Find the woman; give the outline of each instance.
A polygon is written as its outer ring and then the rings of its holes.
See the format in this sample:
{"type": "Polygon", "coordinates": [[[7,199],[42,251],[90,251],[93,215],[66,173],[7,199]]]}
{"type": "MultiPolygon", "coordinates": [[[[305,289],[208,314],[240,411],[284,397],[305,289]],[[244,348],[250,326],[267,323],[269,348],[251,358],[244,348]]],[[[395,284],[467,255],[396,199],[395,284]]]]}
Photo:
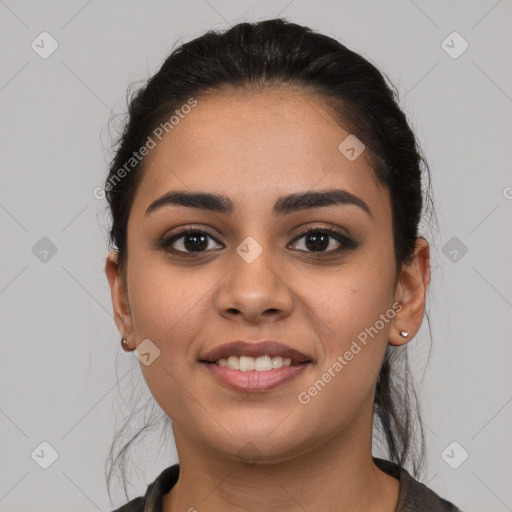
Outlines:
{"type": "Polygon", "coordinates": [[[250,510],[453,511],[459,510],[417,480],[423,457],[423,433],[408,374],[399,375],[397,366],[422,323],[430,277],[429,244],[417,231],[423,209],[427,210],[431,195],[422,188],[422,157],[414,136],[382,74],[371,63],[333,39],[282,19],[236,25],[224,33],[210,32],[179,47],[131,101],[128,121],[104,187],[112,214],[111,247],[106,264],[116,321],[125,351],[137,351],[144,377],[153,397],[171,421],[180,465],[167,467],[142,495],[120,508],[117,512],[226,511],[250,510]],[[373,416],[388,448],[390,461],[372,456],[373,416]],[[416,418],[419,426],[419,442],[414,437],[416,418]],[[403,466],[411,462],[414,477],[403,466]]]}

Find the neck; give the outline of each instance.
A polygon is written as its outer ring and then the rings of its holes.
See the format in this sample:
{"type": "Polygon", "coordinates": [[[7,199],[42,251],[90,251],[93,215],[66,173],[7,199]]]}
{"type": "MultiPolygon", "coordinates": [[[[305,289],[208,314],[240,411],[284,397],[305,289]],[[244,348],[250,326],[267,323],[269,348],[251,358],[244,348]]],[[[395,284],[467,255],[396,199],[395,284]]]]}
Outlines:
{"type": "Polygon", "coordinates": [[[354,425],[354,435],[336,435],[308,451],[302,450],[300,455],[280,462],[250,464],[227,459],[200,446],[188,438],[185,431],[174,425],[174,431],[180,462],[180,475],[177,483],[163,499],[163,512],[190,511],[212,512],[221,510],[231,512],[264,510],[269,507],[286,512],[303,512],[307,510],[365,512],[394,512],[398,503],[399,481],[379,469],[373,462],[371,450],[371,421],[370,428],[362,437],[361,425],[354,425]]]}

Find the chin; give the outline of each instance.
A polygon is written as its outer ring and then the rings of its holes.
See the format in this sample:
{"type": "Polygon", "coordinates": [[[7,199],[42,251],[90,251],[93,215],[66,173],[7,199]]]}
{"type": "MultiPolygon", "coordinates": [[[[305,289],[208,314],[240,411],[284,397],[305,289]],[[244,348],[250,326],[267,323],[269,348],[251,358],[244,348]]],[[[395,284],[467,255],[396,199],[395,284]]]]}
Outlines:
{"type": "Polygon", "coordinates": [[[210,438],[204,442],[211,445],[213,450],[223,457],[243,462],[247,464],[273,464],[292,459],[297,455],[297,449],[302,445],[307,445],[307,439],[302,438],[303,430],[299,431],[281,430],[278,422],[273,422],[270,427],[260,428],[235,428],[231,425],[229,431],[231,435],[224,433],[223,440],[210,438]]]}

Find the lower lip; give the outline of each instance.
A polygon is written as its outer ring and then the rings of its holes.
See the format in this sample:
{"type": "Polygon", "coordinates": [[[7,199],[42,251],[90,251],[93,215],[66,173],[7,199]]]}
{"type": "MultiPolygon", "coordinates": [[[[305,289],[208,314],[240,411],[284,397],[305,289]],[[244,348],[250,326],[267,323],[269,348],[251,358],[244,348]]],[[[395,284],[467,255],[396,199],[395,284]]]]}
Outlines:
{"type": "Polygon", "coordinates": [[[295,378],[308,367],[310,363],[303,363],[298,365],[284,366],[280,368],[266,371],[245,371],[235,370],[212,363],[204,363],[200,363],[207,368],[215,377],[223,383],[234,389],[247,392],[256,392],[269,390],[278,386],[295,378]]]}

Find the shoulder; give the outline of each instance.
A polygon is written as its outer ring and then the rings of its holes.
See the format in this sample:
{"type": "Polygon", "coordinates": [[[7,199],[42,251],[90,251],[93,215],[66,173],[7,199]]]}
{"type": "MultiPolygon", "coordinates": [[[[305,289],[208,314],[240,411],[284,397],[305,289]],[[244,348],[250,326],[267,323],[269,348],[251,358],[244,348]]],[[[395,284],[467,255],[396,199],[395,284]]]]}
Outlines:
{"type": "Polygon", "coordinates": [[[145,498],[141,497],[137,497],[119,508],[116,509],[111,512],[143,512],[145,504],[145,498]]]}
{"type": "Polygon", "coordinates": [[[161,511],[162,496],[170,491],[177,481],[179,474],[179,465],[175,464],[166,468],[157,476],[155,480],[148,485],[145,495],[133,499],[124,505],[111,512],[152,512],[161,511]]]}
{"type": "Polygon", "coordinates": [[[379,468],[392,476],[399,479],[400,485],[399,501],[395,512],[463,512],[452,503],[444,499],[433,491],[410,475],[407,470],[393,462],[382,459],[374,458],[374,462],[379,468]]]}

